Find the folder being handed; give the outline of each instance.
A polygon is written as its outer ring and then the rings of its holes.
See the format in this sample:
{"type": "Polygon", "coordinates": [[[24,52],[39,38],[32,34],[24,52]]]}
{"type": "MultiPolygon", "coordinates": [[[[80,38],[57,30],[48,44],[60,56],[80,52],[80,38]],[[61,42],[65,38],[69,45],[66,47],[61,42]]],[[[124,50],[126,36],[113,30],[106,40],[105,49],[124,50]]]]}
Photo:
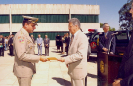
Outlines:
{"type": "Polygon", "coordinates": [[[51,60],[57,60],[57,58],[55,57],[49,57],[46,59],[51,60]]]}

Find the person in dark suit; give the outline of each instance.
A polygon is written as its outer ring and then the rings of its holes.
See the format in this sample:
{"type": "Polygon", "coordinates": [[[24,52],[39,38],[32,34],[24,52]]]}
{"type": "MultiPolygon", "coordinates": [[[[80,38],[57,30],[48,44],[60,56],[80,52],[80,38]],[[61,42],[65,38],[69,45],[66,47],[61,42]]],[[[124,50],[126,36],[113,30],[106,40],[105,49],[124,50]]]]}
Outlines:
{"type": "Polygon", "coordinates": [[[56,38],[56,40],[57,52],[61,51],[60,50],[62,38],[61,36],[57,35],[56,38]]]}
{"type": "MultiPolygon", "coordinates": [[[[131,37],[129,43],[126,49],[122,59],[121,65],[120,65],[118,74],[117,78],[113,83],[112,85],[115,86],[133,86],[133,34],[132,32],[131,37]]],[[[132,3],[130,11],[131,15],[132,13],[132,19],[133,17],[133,3],[131,2],[132,3]]]]}
{"type": "Polygon", "coordinates": [[[13,53],[13,40],[14,34],[12,34],[10,39],[9,40],[8,45],[9,43],[9,48],[10,54],[11,56],[15,55],[13,53]]]}
{"type": "Polygon", "coordinates": [[[0,35],[0,56],[3,56],[4,58],[4,39],[2,35],[0,35]]]}
{"type": "Polygon", "coordinates": [[[66,45],[66,53],[68,56],[68,50],[69,46],[70,38],[68,35],[68,33],[66,33],[65,41],[66,45]]]}
{"type": "Polygon", "coordinates": [[[46,34],[45,36],[44,42],[45,52],[45,56],[49,56],[49,48],[50,40],[46,34]]]}
{"type": "Polygon", "coordinates": [[[115,52],[115,45],[116,47],[115,37],[113,36],[113,32],[111,32],[109,31],[109,27],[108,23],[104,23],[103,28],[104,32],[99,36],[99,48],[101,52],[105,52],[110,54],[114,54],[115,52]]]}
{"type": "Polygon", "coordinates": [[[31,38],[34,44],[35,44],[35,39],[33,35],[31,35],[31,38]]]}

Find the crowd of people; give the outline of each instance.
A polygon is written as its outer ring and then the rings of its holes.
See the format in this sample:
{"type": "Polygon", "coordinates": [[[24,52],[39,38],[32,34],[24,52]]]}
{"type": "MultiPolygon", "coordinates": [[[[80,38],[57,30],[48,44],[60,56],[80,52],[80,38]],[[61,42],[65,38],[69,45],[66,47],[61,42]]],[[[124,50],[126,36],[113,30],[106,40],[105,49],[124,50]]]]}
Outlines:
{"type": "Polygon", "coordinates": [[[50,40],[48,37],[48,35],[45,35],[44,41],[43,38],[42,39],[40,34],[39,33],[37,40],[36,39],[38,51],[38,55],[41,55],[42,57],[42,44],[44,44],[45,50],[45,56],[49,56],[49,52],[50,40]]]}
{"type": "Polygon", "coordinates": [[[68,56],[68,50],[70,39],[69,34],[67,33],[65,34],[64,35],[64,36],[57,35],[56,38],[56,40],[57,52],[62,52],[60,53],[65,54],[65,51],[68,56]]]}
{"type": "Polygon", "coordinates": [[[0,35],[0,56],[3,56],[4,58],[4,51],[10,50],[9,51],[9,55],[13,56],[14,55],[13,52],[13,40],[14,34],[10,34],[12,35],[6,36],[0,35]]]}
{"type": "MultiPolygon", "coordinates": [[[[13,51],[13,40],[14,34],[10,34],[12,35],[6,36],[0,35],[0,56],[3,56],[4,58],[4,51],[10,50],[9,51],[9,55],[14,56],[13,51]]],[[[48,38],[48,34],[47,36],[46,34],[44,40],[39,33],[38,36],[38,37],[36,40],[33,35],[30,35],[31,38],[34,44],[36,43],[37,45],[38,51],[38,55],[42,55],[42,46],[44,43],[45,52],[45,56],[49,56],[49,52],[50,42],[50,38],[48,38]]],[[[65,54],[65,51],[68,56],[68,48],[70,40],[69,34],[67,33],[65,34],[63,35],[65,36],[61,36],[57,35],[55,38],[56,40],[57,52],[62,52],[60,53],[65,54]]]]}
{"type": "MultiPolygon", "coordinates": [[[[34,29],[36,29],[38,18],[31,17],[27,16],[23,16],[24,19],[22,25],[24,26],[16,33],[15,37],[13,34],[7,37],[2,37],[4,36],[0,35],[0,55],[4,57],[4,49],[7,50],[9,46],[10,54],[15,56],[14,61],[13,72],[15,76],[16,76],[18,80],[19,86],[31,86],[32,75],[36,73],[36,68],[35,63],[39,62],[40,61],[44,62],[48,61],[48,58],[46,57],[45,56],[49,56],[49,50],[50,40],[46,34],[44,40],[39,33],[37,38],[36,40],[38,51],[38,55],[35,55],[34,47],[35,43],[35,39],[32,34],[30,37],[28,33],[33,33],[34,29]],[[42,49],[43,43],[45,48],[45,55],[44,57],[42,54],[42,49]]],[[[85,78],[87,75],[87,56],[88,52],[90,55],[90,46],[88,42],[88,40],[85,34],[81,32],[81,28],[80,21],[76,18],[72,18],[71,20],[70,18],[68,25],[68,29],[72,36],[70,38],[68,33],[64,34],[64,36],[56,35],[56,40],[57,52],[61,52],[63,55],[66,51],[67,56],[65,58],[63,57],[57,58],[57,61],[64,62],[65,62],[66,65],[68,69],[68,74],[70,75],[71,81],[71,86],[85,86],[85,78]]],[[[133,86],[133,73],[132,66],[128,66],[133,64],[132,61],[132,47],[133,45],[132,41],[133,37],[131,35],[131,39],[130,41],[126,52],[123,58],[119,71],[117,79],[111,84],[114,86],[133,86]]],[[[115,50],[115,38],[111,36],[112,32],[109,32],[109,26],[106,22],[103,27],[104,32],[99,37],[99,44],[100,50],[101,52],[105,52],[107,54],[114,54],[115,50]]],[[[133,4],[132,4],[130,12],[132,13],[132,18],[133,16],[133,4]]]]}

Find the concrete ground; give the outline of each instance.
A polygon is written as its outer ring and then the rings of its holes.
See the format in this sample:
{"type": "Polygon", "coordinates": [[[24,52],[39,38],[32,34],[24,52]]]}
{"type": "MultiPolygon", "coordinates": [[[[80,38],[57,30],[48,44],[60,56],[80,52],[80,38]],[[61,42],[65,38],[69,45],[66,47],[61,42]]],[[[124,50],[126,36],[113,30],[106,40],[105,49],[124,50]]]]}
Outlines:
{"type": "MultiPolygon", "coordinates": [[[[31,84],[31,86],[71,86],[70,82],[70,78],[68,74],[67,73],[68,70],[64,62],[62,63],[63,62],[53,61],[49,61],[45,62],[40,62],[36,63],[36,66],[37,72],[33,77],[31,84]]],[[[9,51],[5,51],[5,55],[4,57],[0,57],[0,86],[19,86],[18,83],[16,76],[14,76],[13,72],[14,56],[12,57],[8,55],[9,51]]],[[[87,61],[88,65],[87,69],[88,71],[87,80],[87,86],[97,86],[97,63],[93,61],[88,61],[88,63],[87,61]]],[[[50,47],[50,56],[59,58],[60,57],[62,56],[61,53],[56,53],[56,47],[50,47]]],[[[35,51],[37,55],[37,47],[35,50],[35,51]]],[[[44,47],[42,51],[43,53],[44,55],[44,47]]]]}

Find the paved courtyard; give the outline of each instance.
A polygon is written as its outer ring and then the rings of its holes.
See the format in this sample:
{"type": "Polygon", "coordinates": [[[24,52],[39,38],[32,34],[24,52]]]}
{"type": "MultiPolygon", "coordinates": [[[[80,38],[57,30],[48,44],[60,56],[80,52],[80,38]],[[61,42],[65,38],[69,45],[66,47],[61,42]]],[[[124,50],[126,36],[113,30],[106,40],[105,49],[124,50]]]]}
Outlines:
{"type": "MultiPolygon", "coordinates": [[[[64,62],[62,63],[63,62],[53,61],[49,61],[45,62],[40,62],[36,63],[36,66],[37,72],[33,77],[31,84],[31,86],[71,86],[70,82],[70,78],[68,74],[67,73],[68,70],[64,62]]],[[[14,57],[14,56],[12,57],[8,55],[9,51],[5,51],[5,55],[4,57],[0,57],[0,86],[19,86],[18,83],[17,79],[14,75],[12,71],[13,71],[14,57]]],[[[90,61],[89,60],[87,69],[88,71],[87,82],[87,86],[97,86],[97,63],[92,61],[90,61]]],[[[50,56],[59,58],[60,57],[62,56],[61,53],[56,53],[56,47],[50,47],[50,56]]],[[[37,47],[35,50],[35,51],[37,55],[37,47]]],[[[43,53],[44,55],[44,47],[42,51],[43,53]]]]}

